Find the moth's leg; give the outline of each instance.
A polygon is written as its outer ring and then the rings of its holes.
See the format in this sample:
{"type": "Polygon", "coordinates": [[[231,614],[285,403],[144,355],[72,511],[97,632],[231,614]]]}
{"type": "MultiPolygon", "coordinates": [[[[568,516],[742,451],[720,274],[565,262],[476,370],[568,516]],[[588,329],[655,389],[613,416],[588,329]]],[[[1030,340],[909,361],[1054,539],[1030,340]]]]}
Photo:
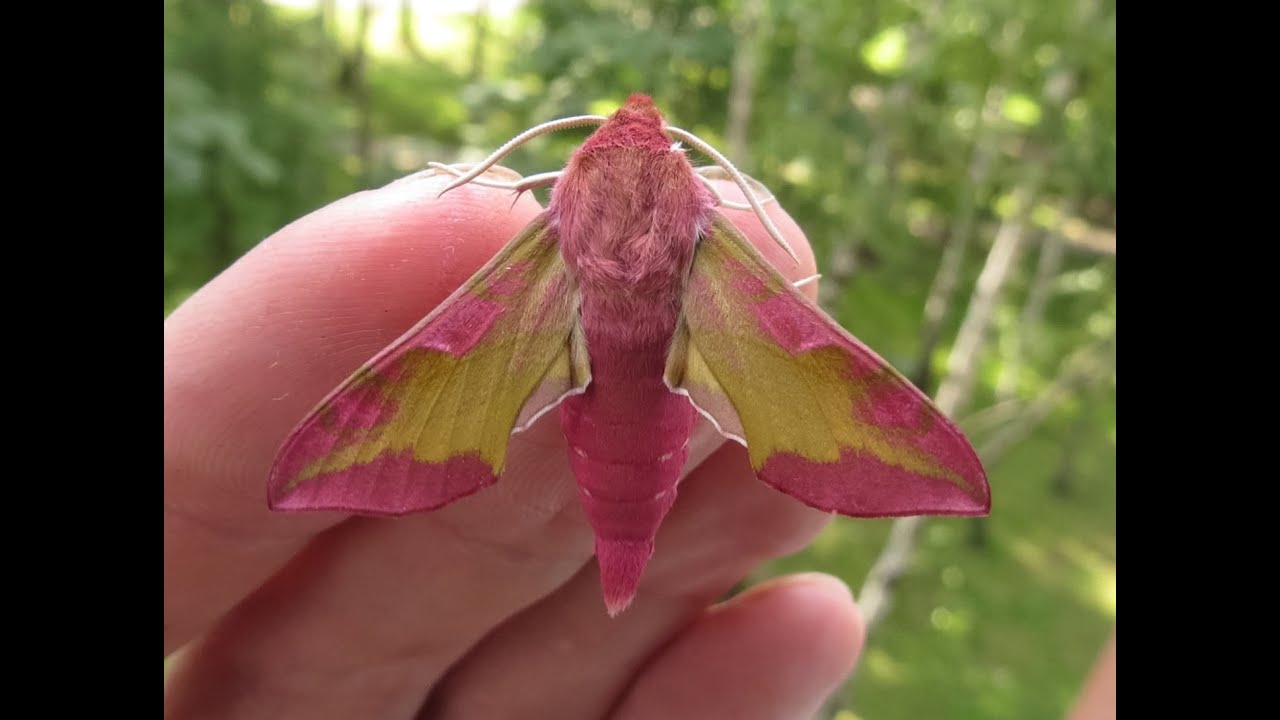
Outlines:
{"type": "Polygon", "coordinates": [[[816,274],[793,282],[793,287],[799,288],[803,286],[817,281],[821,276],[821,274],[816,274]]]}
{"type": "MultiPolygon", "coordinates": [[[[745,203],[740,203],[726,200],[713,183],[706,173],[698,172],[698,177],[712,194],[719,206],[739,210],[753,210],[752,205],[745,203]]],[[[767,203],[776,201],[776,198],[765,189],[766,197],[757,196],[762,205],[767,203]]],[[[705,169],[720,169],[713,166],[713,168],[698,168],[699,171],[705,169]]],[[[762,185],[758,186],[763,189],[762,185]]]]}
{"type": "MultiPolygon", "coordinates": [[[[493,165],[483,170],[479,177],[489,178],[483,182],[490,184],[499,182],[493,178],[499,178],[508,182],[518,182],[524,179],[523,175],[512,169],[499,165],[493,165]]],[[[421,172],[429,174],[433,171],[442,172],[455,177],[461,177],[468,173],[477,166],[473,163],[448,164],[436,162],[427,162],[428,169],[421,172]]]]}
{"type": "MultiPolygon", "coordinates": [[[[474,179],[468,183],[486,187],[510,190],[520,193],[537,188],[553,185],[563,171],[555,171],[523,177],[518,180],[509,182],[502,182],[474,179]]],[[[436,162],[429,162],[428,167],[460,178],[467,175],[468,165],[454,166],[436,162]]],[[[507,170],[518,177],[520,177],[516,172],[507,170]]],[[[490,168],[488,172],[494,168],[490,168]]]]}

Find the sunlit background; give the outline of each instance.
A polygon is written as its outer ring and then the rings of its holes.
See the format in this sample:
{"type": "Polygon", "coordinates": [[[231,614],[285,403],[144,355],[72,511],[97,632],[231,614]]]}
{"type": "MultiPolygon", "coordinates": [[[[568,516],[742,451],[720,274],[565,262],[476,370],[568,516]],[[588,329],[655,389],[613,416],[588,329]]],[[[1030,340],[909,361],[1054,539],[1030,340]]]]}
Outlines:
{"type": "MultiPolygon", "coordinates": [[[[611,112],[631,91],[651,92],[670,120],[710,141],[771,189],[810,237],[823,272],[822,303],[838,320],[929,391],[972,437],[992,475],[994,510],[990,520],[838,521],[808,550],[760,569],[757,579],[783,572],[818,569],[841,576],[855,589],[872,622],[868,645],[855,676],[832,700],[826,714],[842,720],[916,718],[1059,718],[1067,710],[1116,620],[1116,53],[1114,0],[811,0],[644,0],[259,1],[165,0],[164,301],[166,313],[251,246],[288,222],[343,195],[419,170],[429,161],[475,160],[530,125],[570,114],[611,112]]],[[[503,163],[526,174],[557,169],[585,133],[570,132],[535,140],[503,163]]]]}

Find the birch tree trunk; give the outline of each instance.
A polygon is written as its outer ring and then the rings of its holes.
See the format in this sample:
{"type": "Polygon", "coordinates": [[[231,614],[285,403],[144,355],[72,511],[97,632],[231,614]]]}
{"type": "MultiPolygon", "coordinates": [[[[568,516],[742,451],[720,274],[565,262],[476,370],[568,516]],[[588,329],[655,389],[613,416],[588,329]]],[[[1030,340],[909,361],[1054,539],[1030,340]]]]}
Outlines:
{"type": "MultiPolygon", "coordinates": [[[[971,396],[981,355],[1001,292],[1017,263],[1026,235],[1026,221],[1044,169],[1037,166],[1015,191],[1016,209],[1000,227],[986,259],[949,358],[947,373],[940,386],[935,401],[940,410],[951,418],[964,410],[971,396]]],[[[896,520],[884,548],[869,572],[858,596],[869,636],[885,617],[890,603],[892,586],[906,570],[914,551],[916,539],[924,518],[918,516],[896,520]]]]}
{"type": "Polygon", "coordinates": [[[1055,227],[1051,228],[1041,244],[1036,270],[1015,330],[1010,339],[1010,346],[996,386],[996,401],[1000,402],[1012,399],[1017,395],[1018,377],[1022,371],[1026,346],[1035,339],[1063,259],[1065,246],[1060,231],[1063,220],[1071,214],[1071,203],[1063,202],[1058,209],[1058,220],[1055,227]]]}
{"type": "Polygon", "coordinates": [[[962,192],[956,220],[945,244],[943,254],[926,300],[919,350],[912,378],[914,384],[926,391],[932,383],[931,358],[941,336],[942,329],[959,283],[960,274],[976,224],[978,198],[989,179],[998,138],[997,133],[989,129],[985,118],[994,111],[1003,92],[992,85],[985,94],[978,115],[976,135],[967,177],[968,185],[962,192]]]}

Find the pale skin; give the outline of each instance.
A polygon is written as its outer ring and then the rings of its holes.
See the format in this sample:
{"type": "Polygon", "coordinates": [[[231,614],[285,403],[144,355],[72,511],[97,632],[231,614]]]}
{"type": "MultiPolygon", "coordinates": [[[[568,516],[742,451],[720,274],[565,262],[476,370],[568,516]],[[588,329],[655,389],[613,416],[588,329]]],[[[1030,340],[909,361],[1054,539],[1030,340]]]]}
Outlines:
{"type": "Polygon", "coordinates": [[[1112,632],[1090,671],[1078,696],[1068,715],[1066,720],[1113,720],[1117,717],[1116,648],[1116,635],[1114,626],[1112,632]]]}
{"type": "MultiPolygon", "coordinates": [[[[701,427],[693,438],[692,462],[631,609],[611,620],[604,611],[591,541],[554,416],[513,437],[506,473],[498,484],[438,511],[395,520],[356,518],[336,513],[270,513],[264,485],[273,456],[287,433],[328,391],[447,296],[540,210],[533,197],[470,184],[438,195],[456,177],[432,171],[341,200],[280,230],[191,298],[165,322],[165,655],[179,651],[165,688],[166,717],[271,718],[427,717],[686,718],[801,718],[811,716],[850,673],[862,645],[862,621],[845,585],[826,575],[777,578],[722,604],[723,595],[765,559],[794,552],[809,542],[830,518],[756,481],[742,448],[701,427]]],[[[750,210],[723,210],[785,275],[796,281],[816,274],[811,249],[797,226],[775,202],[766,211],[800,261],[794,263],[750,210]]],[[[711,180],[728,203],[746,200],[736,183],[711,180]]]]}

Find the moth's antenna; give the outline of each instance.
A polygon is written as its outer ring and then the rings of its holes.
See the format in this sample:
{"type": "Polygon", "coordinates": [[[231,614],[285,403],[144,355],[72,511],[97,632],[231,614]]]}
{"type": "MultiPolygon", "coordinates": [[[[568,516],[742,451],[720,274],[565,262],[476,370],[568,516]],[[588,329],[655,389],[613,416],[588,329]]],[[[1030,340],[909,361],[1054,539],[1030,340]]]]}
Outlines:
{"type": "Polygon", "coordinates": [[[748,202],[768,233],[790,256],[798,265],[800,260],[765,211],[744,177],[728,159],[707,143],[691,133],[682,129],[668,125],[664,128],[667,133],[687,143],[712,159],[726,171],[743,192],[748,202]]]}
{"type": "Polygon", "coordinates": [[[532,127],[510,140],[495,151],[487,158],[473,167],[467,172],[441,191],[440,195],[465,184],[478,177],[486,170],[518,147],[531,139],[544,134],[575,127],[603,124],[608,119],[604,116],[592,115],[582,115],[554,120],[532,127]]]}
{"type": "MultiPolygon", "coordinates": [[[[743,177],[757,194],[763,204],[777,200],[768,188],[748,174],[741,173],[743,177]]],[[[694,167],[695,173],[706,179],[730,179],[727,172],[721,167],[717,165],[694,167]]],[[[741,206],[745,209],[750,209],[746,203],[734,203],[741,206]]]]}
{"type": "MultiPolygon", "coordinates": [[[[751,206],[746,203],[739,203],[726,200],[712,181],[713,179],[726,179],[727,174],[718,166],[713,165],[705,168],[696,168],[695,172],[706,189],[712,193],[720,207],[742,210],[752,210],[751,206]],[[708,169],[718,171],[720,177],[714,178],[709,173],[700,171],[708,169]]],[[[771,194],[761,199],[761,205],[776,201],[771,194]]],[[[746,180],[751,181],[751,177],[744,174],[746,180]]]]}

